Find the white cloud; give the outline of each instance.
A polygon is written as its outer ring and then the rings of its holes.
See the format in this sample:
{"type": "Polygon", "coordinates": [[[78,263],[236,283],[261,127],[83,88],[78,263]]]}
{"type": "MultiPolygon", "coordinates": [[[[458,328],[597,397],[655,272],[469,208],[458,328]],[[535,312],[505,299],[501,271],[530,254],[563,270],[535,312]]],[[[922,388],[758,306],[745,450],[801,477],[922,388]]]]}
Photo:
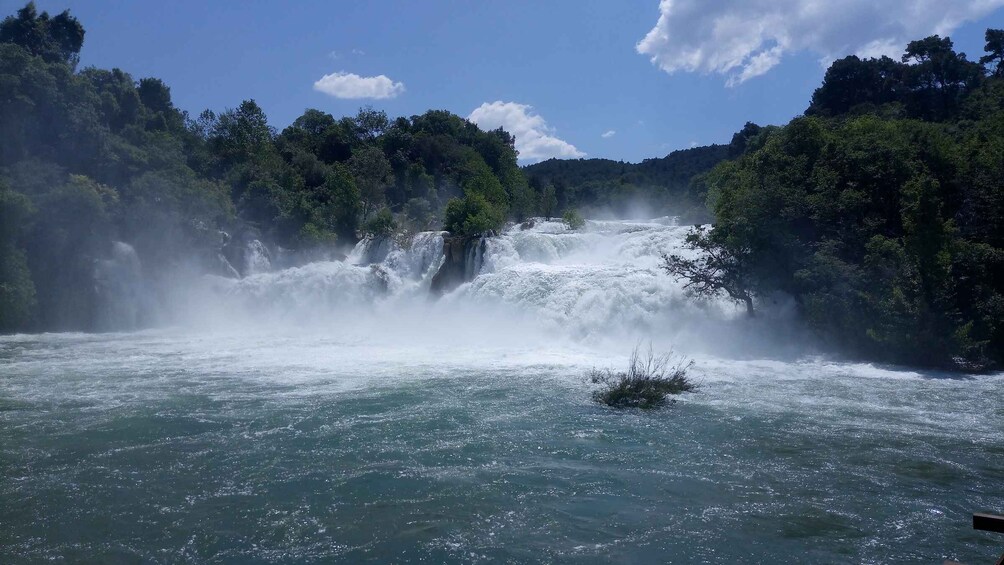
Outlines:
{"type": "Polygon", "coordinates": [[[515,137],[515,146],[519,153],[519,159],[526,161],[538,161],[554,157],[559,158],[570,158],[581,157],[585,155],[573,145],[555,136],[553,128],[549,127],[543,117],[533,112],[531,106],[512,102],[495,101],[491,103],[485,103],[478,107],[468,116],[469,120],[485,130],[496,129],[500,126],[515,137]]]}
{"type": "Polygon", "coordinates": [[[603,138],[609,138],[613,137],[616,133],[616,131],[614,130],[609,130],[600,135],[603,138]]]}
{"type": "Polygon", "coordinates": [[[635,47],[639,53],[650,57],[653,63],[668,73],[680,71],[723,74],[727,76],[727,85],[734,86],[767,72],[779,63],[785,54],[803,51],[814,53],[823,65],[846,55],[899,57],[909,41],[933,34],[948,35],[964,22],[978,19],[1004,5],[1003,0],[660,0],[660,16],[656,25],[635,47]]]}
{"type": "Polygon", "coordinates": [[[342,72],[335,72],[324,76],[314,83],[314,90],[342,99],[360,99],[364,98],[379,99],[393,98],[406,91],[403,82],[395,82],[383,74],[372,77],[363,77],[352,73],[342,72]]]}

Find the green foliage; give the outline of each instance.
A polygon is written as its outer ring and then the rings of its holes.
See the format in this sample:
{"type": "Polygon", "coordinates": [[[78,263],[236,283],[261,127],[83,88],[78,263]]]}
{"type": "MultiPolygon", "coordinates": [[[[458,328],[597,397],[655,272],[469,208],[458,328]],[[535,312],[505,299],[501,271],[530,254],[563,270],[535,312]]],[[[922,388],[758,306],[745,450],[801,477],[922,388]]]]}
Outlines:
{"type": "Polygon", "coordinates": [[[392,235],[397,228],[397,224],[390,210],[386,208],[382,208],[369,219],[363,226],[362,231],[365,235],[377,237],[392,235]]]}
{"type": "Polygon", "coordinates": [[[414,225],[419,230],[423,230],[427,229],[432,218],[432,207],[428,200],[424,198],[412,198],[405,204],[405,215],[414,225]]]}
{"type": "Polygon", "coordinates": [[[550,220],[553,216],[558,205],[557,193],[554,185],[548,183],[542,188],[540,195],[540,209],[542,214],[546,219],[550,220]]]}
{"type": "Polygon", "coordinates": [[[748,123],[743,131],[736,134],[732,145],[715,145],[672,152],[664,158],[647,160],[634,164],[604,159],[548,160],[524,168],[531,188],[538,195],[537,213],[549,219],[570,208],[584,210],[609,211],[624,215],[630,214],[640,206],[656,212],[704,216],[704,193],[691,193],[691,183],[695,176],[705,173],[732,153],[742,154],[747,137],[752,137],[760,127],[748,123]]]}
{"type": "Polygon", "coordinates": [[[1004,338],[998,321],[1004,299],[1001,271],[1004,124],[1004,110],[997,81],[973,77],[973,64],[953,52],[950,40],[934,37],[910,44],[904,59],[913,63],[908,70],[889,60],[840,60],[831,67],[809,110],[818,117],[797,118],[780,130],[771,132],[736,161],[723,163],[705,177],[716,220],[714,230],[694,233],[692,241],[705,252],[701,260],[674,259],[667,264],[694,286],[723,290],[727,277],[734,277],[750,295],[783,292],[794,297],[811,328],[855,354],[880,360],[930,366],[976,368],[1004,360],[1004,338]],[[924,122],[903,118],[901,112],[860,112],[863,105],[892,107],[897,104],[924,122]]]}
{"type": "Polygon", "coordinates": [[[374,210],[385,202],[385,190],[392,172],[391,167],[382,150],[377,147],[369,145],[364,145],[354,151],[349,161],[348,165],[356,184],[359,189],[364,213],[374,210]]]}
{"type": "Polygon", "coordinates": [[[362,212],[362,206],[359,191],[351,175],[345,166],[337,165],[326,178],[324,184],[311,194],[312,199],[308,205],[309,211],[316,224],[322,226],[344,240],[355,241],[360,219],[362,212]]]}
{"type": "Polygon", "coordinates": [[[467,170],[463,183],[464,197],[448,201],[444,217],[444,229],[456,235],[479,235],[499,230],[506,220],[508,208],[508,195],[497,178],[483,160],[472,156],[467,165],[467,170]]]}
{"type": "MultiPolygon", "coordinates": [[[[980,65],[996,64],[1000,59],[994,50],[999,48],[997,30],[987,30],[987,50],[992,52],[978,63],[969,61],[965,54],[954,51],[952,40],[935,35],[909,43],[899,63],[885,56],[879,59],[861,59],[854,55],[834,62],[827,71],[823,84],[814,94],[807,115],[838,116],[850,113],[869,113],[892,117],[907,117],[933,121],[956,120],[966,98],[984,82],[987,69],[980,65]]],[[[996,67],[991,74],[1000,75],[996,67]]]]}
{"type": "Polygon", "coordinates": [[[671,353],[656,356],[650,346],[645,357],[641,357],[638,346],[633,350],[627,371],[619,372],[592,370],[586,375],[592,383],[602,385],[600,389],[593,393],[593,400],[614,408],[634,408],[649,409],[661,407],[669,403],[668,396],[697,390],[696,384],[687,377],[687,373],[694,363],[683,359],[675,359],[671,353]]]}
{"type": "Polygon", "coordinates": [[[27,197],[11,190],[0,181],[0,332],[10,332],[26,326],[31,320],[36,306],[34,286],[24,251],[19,247],[23,225],[32,212],[31,203],[27,197]]]}
{"type": "Polygon", "coordinates": [[[461,198],[451,199],[447,205],[444,216],[444,229],[455,235],[483,235],[499,228],[504,220],[498,209],[488,202],[481,193],[473,193],[461,198]]]}
{"type": "Polygon", "coordinates": [[[21,46],[34,56],[38,56],[48,62],[69,64],[72,68],[76,66],[84,37],[84,28],[67,10],[53,17],[46,12],[38,13],[33,1],[27,4],[13,16],[9,16],[0,23],[0,43],[11,43],[21,46]]]}
{"type": "Polygon", "coordinates": [[[685,281],[684,287],[692,294],[699,297],[706,298],[724,294],[734,301],[744,304],[750,317],[754,316],[754,297],[756,293],[755,283],[751,274],[751,254],[748,247],[739,242],[728,240],[725,229],[709,231],[704,226],[698,226],[689,233],[686,239],[686,246],[690,249],[698,251],[696,258],[689,258],[676,254],[671,255],[663,254],[663,269],[676,279],[685,281]]]}
{"type": "Polygon", "coordinates": [[[585,225],[585,221],[576,209],[570,209],[563,214],[562,219],[568,229],[573,230],[581,229],[585,225]]]}
{"type": "Polygon", "coordinates": [[[1004,77],[1004,50],[1004,30],[996,29],[987,29],[985,33],[985,50],[988,54],[982,57],[979,62],[990,70],[992,65],[991,75],[996,78],[1004,77]]]}
{"type": "Polygon", "coordinates": [[[6,243],[0,243],[0,332],[6,333],[23,329],[30,324],[36,305],[36,293],[24,251],[6,243]]]}

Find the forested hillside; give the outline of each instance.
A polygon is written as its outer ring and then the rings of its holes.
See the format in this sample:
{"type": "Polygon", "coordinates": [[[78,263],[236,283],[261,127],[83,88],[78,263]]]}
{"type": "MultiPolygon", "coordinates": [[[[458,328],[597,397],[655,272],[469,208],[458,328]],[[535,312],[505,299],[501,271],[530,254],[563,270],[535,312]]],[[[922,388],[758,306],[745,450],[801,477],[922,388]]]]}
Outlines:
{"type": "Polygon", "coordinates": [[[134,248],[147,280],[154,285],[178,269],[226,274],[231,270],[224,260],[231,242],[250,233],[285,249],[302,251],[351,244],[367,233],[385,233],[395,229],[447,229],[460,233],[477,233],[499,228],[507,218],[520,219],[539,212],[540,200],[530,189],[517,163],[513,137],[500,129],[486,133],[464,119],[443,110],[391,120],[384,113],[365,108],[353,117],[338,118],[311,108],[280,133],[271,127],[262,109],[251,99],[218,114],[207,110],[194,118],[173,105],[169,86],[155,78],[136,79],[120,69],[77,68],[86,30],[68,11],[52,16],[28,4],[0,25],[0,331],[35,329],[93,329],[101,293],[116,292],[101,285],[100,266],[125,249],[117,241],[134,248]]]}
{"type": "Polygon", "coordinates": [[[738,300],[749,297],[765,305],[776,292],[793,297],[811,328],[847,352],[870,359],[952,368],[983,369],[1004,361],[1004,71],[1004,31],[987,30],[986,53],[978,63],[955,51],[950,39],[934,36],[910,43],[901,61],[848,57],[832,64],[806,113],[780,129],[760,133],[743,156],[719,165],[706,177],[715,228],[695,231],[690,244],[709,252],[698,262],[667,256],[667,270],[690,281],[698,293],[727,293],[738,300]]]}
{"type": "Polygon", "coordinates": [[[682,216],[687,222],[708,220],[709,216],[705,206],[706,188],[703,176],[721,161],[734,158],[743,153],[748,140],[759,133],[763,128],[748,122],[728,145],[713,145],[675,151],[663,158],[647,159],[637,164],[605,159],[548,160],[523,168],[529,182],[536,193],[544,195],[554,194],[553,203],[555,210],[577,208],[589,213],[611,213],[620,217],[634,212],[669,213],[682,216]]]}

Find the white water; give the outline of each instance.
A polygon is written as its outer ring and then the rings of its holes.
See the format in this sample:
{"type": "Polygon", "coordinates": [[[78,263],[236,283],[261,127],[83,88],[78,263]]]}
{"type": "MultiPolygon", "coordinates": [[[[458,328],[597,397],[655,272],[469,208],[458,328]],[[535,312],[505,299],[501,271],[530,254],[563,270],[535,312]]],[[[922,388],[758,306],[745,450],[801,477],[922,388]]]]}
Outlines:
{"type": "MultiPolygon", "coordinates": [[[[590,222],[578,233],[550,221],[492,238],[469,266],[478,276],[437,300],[427,290],[442,261],[442,233],[419,233],[405,247],[388,240],[360,242],[345,261],[326,261],[234,279],[207,277],[174,298],[172,326],[138,333],[21,335],[0,338],[0,561],[449,562],[937,562],[946,557],[982,563],[1001,553],[993,538],[970,531],[970,512],[1003,508],[1004,379],[997,375],[968,378],[834,360],[815,354],[780,303],[752,321],[726,300],[696,303],[659,267],[661,252],[680,253],[687,229],[665,218],[647,222],[590,222]],[[655,413],[620,413],[593,404],[584,372],[591,367],[621,367],[639,339],[690,356],[701,391],[655,413]]],[[[127,248],[106,272],[135,272],[127,248]]]]}

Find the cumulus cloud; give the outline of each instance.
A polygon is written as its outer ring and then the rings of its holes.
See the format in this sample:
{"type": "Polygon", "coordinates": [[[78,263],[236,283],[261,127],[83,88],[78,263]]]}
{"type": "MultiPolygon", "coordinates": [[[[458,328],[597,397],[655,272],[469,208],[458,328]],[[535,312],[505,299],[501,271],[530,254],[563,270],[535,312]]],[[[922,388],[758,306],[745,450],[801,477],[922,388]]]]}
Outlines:
{"type": "Polygon", "coordinates": [[[600,135],[603,138],[609,138],[613,137],[616,133],[616,131],[614,130],[609,130],[600,135]]]}
{"type": "Polygon", "coordinates": [[[550,158],[574,158],[586,155],[573,145],[555,136],[555,132],[540,115],[534,113],[531,106],[514,102],[496,101],[482,104],[468,116],[469,120],[485,130],[496,129],[500,126],[515,137],[515,146],[519,153],[519,160],[538,161],[550,158]]]}
{"type": "Polygon", "coordinates": [[[395,82],[383,74],[372,77],[363,77],[356,74],[344,72],[337,72],[324,76],[314,83],[314,90],[342,99],[387,99],[396,97],[405,91],[405,85],[401,82],[395,82]]]}
{"type": "Polygon", "coordinates": [[[981,18],[1004,4],[1003,0],[661,0],[659,6],[660,16],[656,25],[636,46],[639,53],[650,57],[653,63],[668,73],[680,71],[723,74],[727,77],[727,85],[734,86],[765,73],[778,64],[785,54],[802,51],[814,53],[823,65],[846,55],[899,57],[909,41],[933,34],[948,35],[964,22],[981,18]]]}

